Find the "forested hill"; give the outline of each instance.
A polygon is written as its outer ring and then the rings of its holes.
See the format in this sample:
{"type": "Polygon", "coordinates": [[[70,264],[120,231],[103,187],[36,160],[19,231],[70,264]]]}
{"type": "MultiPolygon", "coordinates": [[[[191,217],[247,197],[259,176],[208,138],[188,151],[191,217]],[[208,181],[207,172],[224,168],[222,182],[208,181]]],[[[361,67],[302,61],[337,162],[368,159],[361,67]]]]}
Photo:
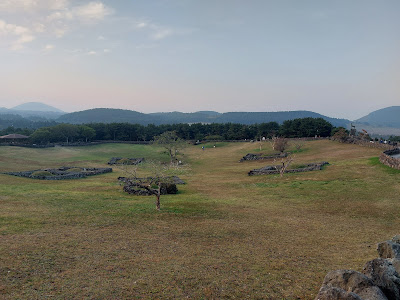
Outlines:
{"type": "Polygon", "coordinates": [[[355,121],[358,123],[361,123],[373,126],[384,127],[389,127],[400,128],[400,106],[391,106],[393,107],[389,107],[372,112],[366,116],[363,117],[355,121]]]}
{"type": "Polygon", "coordinates": [[[153,118],[146,114],[134,111],[120,109],[98,108],[70,113],[63,115],[57,119],[58,122],[75,124],[94,123],[131,123],[145,125],[153,123],[153,118]]]}
{"type": "Polygon", "coordinates": [[[301,118],[322,118],[329,122],[333,125],[337,127],[341,126],[346,127],[350,122],[349,120],[332,118],[314,112],[308,111],[285,111],[281,112],[230,112],[222,114],[217,118],[219,123],[224,123],[229,122],[233,123],[250,124],[270,122],[276,122],[280,124],[287,120],[291,120],[301,118]]]}
{"type": "Polygon", "coordinates": [[[320,114],[309,111],[266,112],[237,112],[219,113],[211,111],[206,111],[191,113],[174,112],[164,113],[158,113],[146,114],[129,110],[99,108],[66,114],[57,119],[58,122],[77,124],[90,123],[110,123],[119,122],[135,123],[143,125],[153,124],[157,125],[164,124],[191,123],[230,123],[249,124],[273,122],[283,123],[286,120],[309,117],[316,118],[323,118],[335,126],[341,126],[346,127],[351,121],[344,119],[337,119],[324,116],[320,114]]]}

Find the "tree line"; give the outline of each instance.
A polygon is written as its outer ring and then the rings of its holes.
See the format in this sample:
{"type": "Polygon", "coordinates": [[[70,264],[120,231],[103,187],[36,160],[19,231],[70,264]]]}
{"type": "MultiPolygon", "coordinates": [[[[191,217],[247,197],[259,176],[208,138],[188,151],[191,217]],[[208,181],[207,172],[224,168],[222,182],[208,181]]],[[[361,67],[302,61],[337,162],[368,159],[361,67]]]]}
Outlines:
{"type": "Polygon", "coordinates": [[[292,138],[311,137],[318,136],[325,137],[330,136],[334,127],[328,122],[321,118],[303,118],[301,119],[289,120],[280,125],[276,122],[272,122],[249,125],[231,123],[219,124],[221,123],[203,124],[199,123],[191,124],[172,124],[154,125],[152,124],[145,126],[137,124],[123,123],[94,123],[81,125],[65,124],[60,124],[53,126],[39,128],[30,135],[30,142],[40,144],[63,142],[64,143],[112,140],[117,141],[151,141],[156,136],[168,131],[175,131],[178,137],[185,140],[254,140],[262,138],[270,138],[274,136],[282,136],[292,138]]]}

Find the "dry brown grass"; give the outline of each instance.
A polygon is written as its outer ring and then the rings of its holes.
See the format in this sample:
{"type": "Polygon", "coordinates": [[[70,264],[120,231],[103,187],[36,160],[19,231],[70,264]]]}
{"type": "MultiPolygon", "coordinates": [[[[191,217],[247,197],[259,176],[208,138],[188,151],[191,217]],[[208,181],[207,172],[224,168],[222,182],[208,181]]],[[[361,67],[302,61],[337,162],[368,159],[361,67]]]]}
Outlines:
{"type": "MultiPolygon", "coordinates": [[[[398,233],[400,200],[398,183],[400,175],[388,172],[387,168],[369,163],[369,158],[379,154],[379,150],[325,141],[306,142],[303,151],[296,154],[296,164],[328,160],[331,164],[325,170],[300,174],[290,174],[283,176],[247,176],[248,170],[268,164],[268,161],[237,163],[241,156],[257,148],[258,144],[240,143],[202,150],[198,147],[187,148],[184,156],[190,160],[191,172],[182,176],[188,183],[177,196],[162,196],[162,212],[155,212],[152,198],[131,196],[123,193],[115,180],[120,172],[85,179],[60,182],[47,182],[0,175],[1,190],[0,205],[0,299],[65,298],[116,299],[127,298],[168,298],[215,299],[220,298],[283,299],[312,299],[316,294],[324,276],[329,270],[341,268],[360,269],[367,260],[376,257],[375,244],[398,233]]],[[[73,162],[102,164],[111,149],[104,146],[97,149],[103,154],[96,156],[95,151],[82,148],[58,152],[56,148],[50,159],[53,164],[58,158],[67,163],[73,162]]],[[[29,165],[33,167],[43,164],[40,151],[29,156],[29,165]]],[[[0,161],[0,167],[9,170],[15,167],[15,160],[0,161]]],[[[13,154],[0,152],[0,157],[16,158],[13,154]]],[[[112,156],[117,156],[119,147],[113,146],[114,151],[112,156]]],[[[125,154],[130,148],[122,148],[120,153],[125,154]]]]}

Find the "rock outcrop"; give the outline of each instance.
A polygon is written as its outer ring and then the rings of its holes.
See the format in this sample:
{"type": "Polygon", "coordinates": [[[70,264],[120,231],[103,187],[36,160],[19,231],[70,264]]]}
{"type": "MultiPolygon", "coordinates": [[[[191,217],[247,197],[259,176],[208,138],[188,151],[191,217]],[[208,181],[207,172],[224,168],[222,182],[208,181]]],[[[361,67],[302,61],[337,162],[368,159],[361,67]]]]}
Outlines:
{"type": "Polygon", "coordinates": [[[143,162],[144,162],[145,159],[143,158],[126,158],[116,157],[112,157],[108,163],[110,165],[137,165],[143,162]]]}
{"type": "MultiPolygon", "coordinates": [[[[279,174],[282,167],[281,165],[277,165],[273,166],[266,166],[262,168],[256,169],[254,169],[248,172],[249,177],[250,176],[257,175],[262,175],[279,174]]],[[[288,169],[285,170],[284,173],[291,173],[306,172],[318,170],[322,170],[323,166],[330,164],[327,162],[320,162],[318,163],[312,163],[300,168],[288,169]]]]}
{"type": "Polygon", "coordinates": [[[377,249],[379,258],[369,261],[365,265],[362,273],[352,270],[341,270],[331,271],[326,275],[318,294],[315,299],[322,300],[351,299],[380,300],[400,300],[400,277],[399,273],[400,269],[400,236],[396,236],[391,240],[379,243],[377,249]]]}
{"type": "Polygon", "coordinates": [[[252,154],[254,153],[249,153],[242,157],[239,162],[248,161],[263,160],[270,159],[283,158],[288,156],[288,153],[284,153],[277,153],[272,155],[266,156],[265,157],[262,153],[252,154]]]}
{"type": "Polygon", "coordinates": [[[91,176],[108,173],[112,172],[112,168],[94,168],[72,167],[67,167],[63,166],[65,167],[44,169],[18,172],[8,172],[4,174],[35,179],[50,180],[62,180],[71,179],[86,178],[87,176],[91,176]]]}

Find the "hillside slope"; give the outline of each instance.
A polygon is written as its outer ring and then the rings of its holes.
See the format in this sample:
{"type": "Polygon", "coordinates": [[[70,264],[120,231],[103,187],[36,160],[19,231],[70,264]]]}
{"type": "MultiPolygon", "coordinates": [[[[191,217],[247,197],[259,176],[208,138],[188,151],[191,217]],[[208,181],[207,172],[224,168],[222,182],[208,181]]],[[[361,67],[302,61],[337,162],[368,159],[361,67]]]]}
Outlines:
{"type": "Polygon", "coordinates": [[[389,107],[374,111],[367,115],[355,121],[358,123],[361,123],[366,124],[372,126],[387,127],[400,128],[400,106],[391,106],[393,107],[389,107]]]}

